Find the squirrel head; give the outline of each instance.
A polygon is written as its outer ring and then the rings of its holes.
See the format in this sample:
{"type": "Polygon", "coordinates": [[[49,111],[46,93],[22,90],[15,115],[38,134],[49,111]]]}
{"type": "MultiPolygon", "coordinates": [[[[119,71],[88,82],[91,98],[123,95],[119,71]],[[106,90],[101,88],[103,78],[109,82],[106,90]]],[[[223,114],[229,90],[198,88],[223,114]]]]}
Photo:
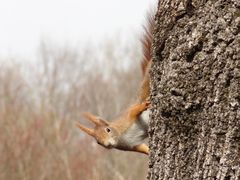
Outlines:
{"type": "Polygon", "coordinates": [[[118,132],[112,127],[110,122],[107,121],[93,115],[89,113],[83,113],[83,116],[88,120],[95,124],[95,128],[93,129],[88,128],[77,122],[76,126],[80,129],[96,139],[97,143],[105,147],[106,148],[112,148],[117,146],[118,134],[118,132]]]}

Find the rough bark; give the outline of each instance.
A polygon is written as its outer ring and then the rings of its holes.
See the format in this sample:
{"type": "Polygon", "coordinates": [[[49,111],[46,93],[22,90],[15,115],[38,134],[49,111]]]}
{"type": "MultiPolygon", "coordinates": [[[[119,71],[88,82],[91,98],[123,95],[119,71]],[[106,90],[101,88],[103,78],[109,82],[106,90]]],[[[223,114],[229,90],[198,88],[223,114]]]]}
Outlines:
{"type": "Polygon", "coordinates": [[[159,179],[222,179],[240,179],[240,32],[240,0],[160,0],[157,13],[155,18],[156,24],[154,35],[153,50],[153,62],[151,70],[151,103],[152,101],[150,129],[149,132],[150,158],[148,179],[154,180],[159,179]]]}

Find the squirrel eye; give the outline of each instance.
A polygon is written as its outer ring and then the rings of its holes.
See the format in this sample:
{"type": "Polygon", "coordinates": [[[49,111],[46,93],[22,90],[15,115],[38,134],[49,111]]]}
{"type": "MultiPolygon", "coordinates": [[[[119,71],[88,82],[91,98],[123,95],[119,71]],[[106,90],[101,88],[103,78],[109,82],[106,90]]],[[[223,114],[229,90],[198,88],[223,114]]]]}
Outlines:
{"type": "Polygon", "coordinates": [[[107,127],[106,129],[105,129],[107,133],[110,133],[111,131],[111,129],[107,127]]]}

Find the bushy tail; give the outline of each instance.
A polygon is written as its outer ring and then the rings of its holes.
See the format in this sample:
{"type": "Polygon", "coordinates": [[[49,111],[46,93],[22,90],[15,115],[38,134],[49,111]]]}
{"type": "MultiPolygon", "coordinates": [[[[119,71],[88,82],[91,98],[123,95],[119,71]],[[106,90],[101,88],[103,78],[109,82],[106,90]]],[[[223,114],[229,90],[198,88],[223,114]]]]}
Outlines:
{"type": "Polygon", "coordinates": [[[150,63],[152,58],[151,49],[153,38],[154,20],[154,14],[153,12],[149,12],[147,15],[147,21],[145,26],[143,26],[144,30],[143,36],[142,36],[141,40],[143,52],[143,56],[142,58],[141,65],[143,76],[144,76],[150,63]]]}
{"type": "Polygon", "coordinates": [[[143,76],[143,79],[139,93],[139,94],[138,98],[140,102],[146,101],[145,100],[149,97],[150,93],[150,81],[149,72],[151,64],[152,59],[152,55],[151,50],[153,39],[154,21],[154,12],[150,12],[147,16],[147,22],[145,26],[144,27],[144,33],[141,39],[142,46],[143,50],[143,57],[141,63],[142,72],[143,76]]]}

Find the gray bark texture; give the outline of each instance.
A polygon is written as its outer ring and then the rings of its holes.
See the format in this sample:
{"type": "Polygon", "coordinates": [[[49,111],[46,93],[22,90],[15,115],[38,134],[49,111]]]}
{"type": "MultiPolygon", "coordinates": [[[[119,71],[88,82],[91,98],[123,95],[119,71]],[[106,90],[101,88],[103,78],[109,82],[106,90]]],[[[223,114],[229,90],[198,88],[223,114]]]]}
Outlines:
{"type": "Polygon", "coordinates": [[[148,179],[152,180],[163,179],[173,179],[190,180],[195,179],[240,180],[240,32],[240,0],[160,0],[155,18],[156,25],[154,30],[153,55],[153,62],[150,73],[151,77],[151,118],[149,134],[150,157],[148,179]]]}

